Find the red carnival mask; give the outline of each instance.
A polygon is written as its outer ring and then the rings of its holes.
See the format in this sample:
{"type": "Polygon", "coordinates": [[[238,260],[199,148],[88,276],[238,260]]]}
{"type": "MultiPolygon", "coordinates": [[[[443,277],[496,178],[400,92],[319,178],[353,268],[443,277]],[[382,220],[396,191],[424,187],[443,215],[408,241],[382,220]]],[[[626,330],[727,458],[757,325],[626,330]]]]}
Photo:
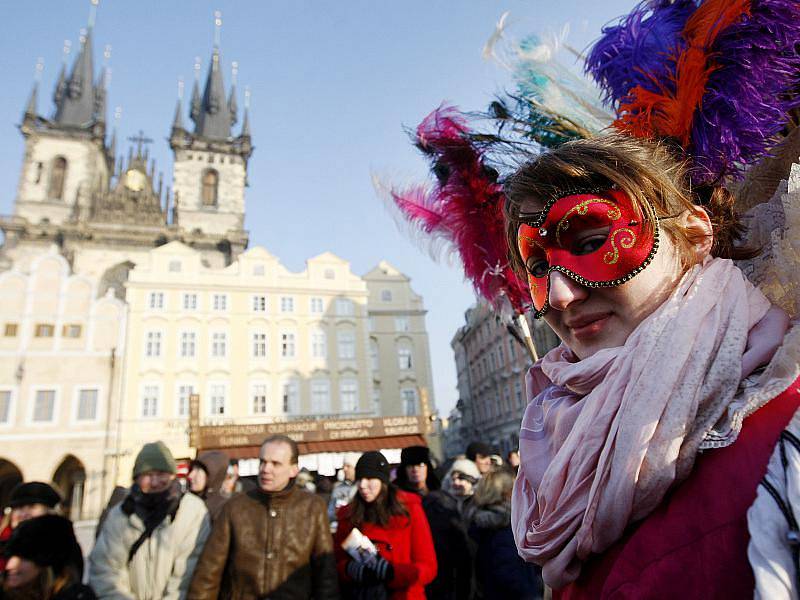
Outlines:
{"type": "Polygon", "coordinates": [[[541,318],[549,308],[549,273],[557,270],[585,287],[607,287],[621,285],[640,272],[650,263],[658,248],[658,223],[649,227],[626,193],[619,190],[608,190],[603,192],[574,194],[548,202],[544,209],[529,221],[523,221],[518,230],[518,243],[521,256],[526,266],[536,317],[541,318]]]}

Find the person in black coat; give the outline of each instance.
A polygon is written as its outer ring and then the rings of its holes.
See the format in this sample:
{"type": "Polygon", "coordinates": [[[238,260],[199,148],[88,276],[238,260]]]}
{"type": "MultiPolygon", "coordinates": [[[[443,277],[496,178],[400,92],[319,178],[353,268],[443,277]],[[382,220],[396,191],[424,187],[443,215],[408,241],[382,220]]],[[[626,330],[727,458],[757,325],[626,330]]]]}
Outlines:
{"type": "Polygon", "coordinates": [[[510,598],[521,600],[540,600],[543,592],[540,569],[531,563],[526,563],[518,554],[511,527],[511,494],[514,482],[513,473],[504,468],[485,474],[476,488],[470,517],[469,534],[477,546],[475,558],[475,580],[476,586],[474,598],[478,600],[504,600],[510,598]]]}
{"type": "Polygon", "coordinates": [[[83,571],[83,561],[81,549],[76,539],[71,521],[59,515],[44,515],[23,522],[14,531],[6,547],[7,562],[0,597],[4,600],[31,598],[47,600],[97,600],[91,588],[81,583],[83,571]]]}

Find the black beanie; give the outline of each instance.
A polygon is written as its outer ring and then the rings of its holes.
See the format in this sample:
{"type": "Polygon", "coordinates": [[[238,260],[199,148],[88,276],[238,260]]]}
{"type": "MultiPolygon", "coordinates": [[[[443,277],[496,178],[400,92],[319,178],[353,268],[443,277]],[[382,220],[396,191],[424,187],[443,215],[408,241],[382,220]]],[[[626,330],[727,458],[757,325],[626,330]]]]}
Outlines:
{"type": "Polygon", "coordinates": [[[421,446],[412,446],[401,449],[401,458],[400,463],[402,467],[413,465],[425,464],[431,466],[429,447],[419,445],[421,446]]]}
{"type": "Polygon", "coordinates": [[[57,515],[45,515],[23,521],[14,530],[11,537],[6,545],[5,552],[7,557],[16,556],[33,562],[42,567],[52,567],[57,574],[62,572],[66,565],[72,565],[78,574],[82,574],[83,568],[82,552],[74,533],[72,522],[67,518],[57,515]]]}
{"type": "Polygon", "coordinates": [[[19,483],[12,489],[8,505],[12,508],[34,504],[42,504],[52,508],[61,502],[61,498],[54,488],[46,483],[34,482],[19,483]]]}
{"type": "Polygon", "coordinates": [[[365,478],[376,478],[387,484],[390,482],[390,466],[383,454],[377,451],[370,451],[363,454],[359,459],[356,465],[355,472],[356,481],[365,478]]]}
{"type": "Polygon", "coordinates": [[[493,454],[492,448],[487,444],[478,441],[474,441],[468,445],[465,453],[467,458],[474,461],[478,454],[485,456],[489,456],[493,454]]]}

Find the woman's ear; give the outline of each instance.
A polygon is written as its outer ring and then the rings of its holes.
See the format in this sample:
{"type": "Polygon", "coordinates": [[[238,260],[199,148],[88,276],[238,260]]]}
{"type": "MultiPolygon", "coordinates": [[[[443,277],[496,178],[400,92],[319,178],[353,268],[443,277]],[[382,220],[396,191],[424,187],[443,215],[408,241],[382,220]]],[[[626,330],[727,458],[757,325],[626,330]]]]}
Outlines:
{"type": "Polygon", "coordinates": [[[697,206],[692,210],[687,210],[681,216],[682,225],[687,232],[689,240],[692,242],[695,253],[695,257],[698,263],[702,262],[711,252],[713,245],[713,229],[710,218],[706,210],[703,207],[697,206]]]}

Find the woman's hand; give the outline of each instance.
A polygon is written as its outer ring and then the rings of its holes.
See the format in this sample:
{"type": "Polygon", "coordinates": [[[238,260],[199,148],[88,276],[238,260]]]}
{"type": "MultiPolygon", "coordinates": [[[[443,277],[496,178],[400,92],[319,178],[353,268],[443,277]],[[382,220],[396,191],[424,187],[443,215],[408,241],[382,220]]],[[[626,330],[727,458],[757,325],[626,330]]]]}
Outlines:
{"type": "Polygon", "coordinates": [[[789,325],[789,315],[777,306],[772,306],[761,320],[750,330],[745,351],[742,357],[742,380],[759,367],[767,364],[780,346],[789,325]]]}

